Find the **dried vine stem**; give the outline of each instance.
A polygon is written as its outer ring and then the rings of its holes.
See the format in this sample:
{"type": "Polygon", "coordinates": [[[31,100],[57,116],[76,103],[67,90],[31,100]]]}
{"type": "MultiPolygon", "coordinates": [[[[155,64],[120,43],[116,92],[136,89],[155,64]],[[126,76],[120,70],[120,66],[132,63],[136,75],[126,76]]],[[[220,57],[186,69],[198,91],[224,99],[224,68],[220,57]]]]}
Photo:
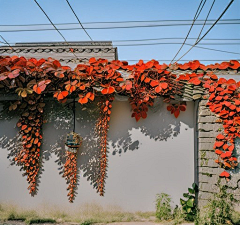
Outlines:
{"type": "Polygon", "coordinates": [[[96,127],[99,137],[99,141],[101,149],[100,160],[100,172],[99,176],[97,180],[97,191],[99,192],[100,196],[104,196],[105,185],[105,181],[107,169],[107,136],[109,128],[110,115],[111,113],[112,103],[114,99],[114,96],[108,96],[103,99],[101,99],[98,103],[98,105],[100,109],[100,115],[97,122],[96,127]]]}

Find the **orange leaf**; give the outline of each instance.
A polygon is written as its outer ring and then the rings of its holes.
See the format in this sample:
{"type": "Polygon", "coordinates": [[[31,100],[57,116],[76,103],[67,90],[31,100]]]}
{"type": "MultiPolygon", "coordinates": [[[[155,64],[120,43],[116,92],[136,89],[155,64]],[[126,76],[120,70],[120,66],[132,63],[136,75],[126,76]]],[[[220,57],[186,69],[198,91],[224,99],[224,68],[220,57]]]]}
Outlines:
{"type": "Polygon", "coordinates": [[[59,99],[57,100],[61,100],[64,99],[67,95],[68,97],[68,91],[63,91],[59,93],[57,98],[59,99]]]}
{"type": "Polygon", "coordinates": [[[148,83],[152,80],[150,78],[146,77],[144,81],[146,83],[148,83]]]}
{"type": "Polygon", "coordinates": [[[162,89],[161,85],[158,85],[155,89],[156,93],[159,93],[162,89]]]}
{"type": "Polygon", "coordinates": [[[179,118],[178,117],[180,113],[180,110],[178,109],[176,109],[174,113],[175,118],[179,118]]]}
{"type": "Polygon", "coordinates": [[[36,138],[35,137],[34,144],[37,144],[39,140],[40,139],[36,138]]]}
{"type": "Polygon", "coordinates": [[[89,63],[91,64],[96,62],[96,59],[93,57],[89,59],[89,63]]]}
{"type": "Polygon", "coordinates": [[[195,84],[193,85],[197,85],[201,84],[201,81],[196,77],[191,79],[190,78],[189,83],[195,84]]]}
{"type": "Polygon", "coordinates": [[[91,101],[94,101],[95,96],[92,92],[89,98],[91,101]]]}
{"type": "Polygon", "coordinates": [[[161,82],[161,86],[163,89],[167,89],[168,85],[168,83],[164,82],[162,84],[161,82]]]}
{"type": "Polygon", "coordinates": [[[186,111],[186,105],[180,105],[179,108],[181,111],[186,111]]]}
{"type": "Polygon", "coordinates": [[[218,176],[223,177],[229,178],[230,176],[230,174],[228,172],[224,171],[218,176]]]}
{"type": "Polygon", "coordinates": [[[220,141],[222,142],[218,142],[216,141],[214,145],[215,147],[219,147],[223,146],[224,142],[220,141]]]}
{"type": "Polygon", "coordinates": [[[215,151],[216,154],[221,155],[223,152],[221,150],[217,149],[215,151]]]}
{"type": "Polygon", "coordinates": [[[153,80],[152,80],[150,84],[152,87],[157,87],[155,86],[159,85],[159,81],[153,80]]]}
{"type": "Polygon", "coordinates": [[[225,138],[226,137],[221,134],[219,134],[216,138],[220,140],[225,139],[225,138]]]}
{"type": "Polygon", "coordinates": [[[80,98],[78,102],[82,104],[84,104],[88,102],[88,98],[86,97],[82,97],[84,98],[80,98]]]}
{"type": "Polygon", "coordinates": [[[128,80],[126,82],[126,90],[129,91],[132,87],[132,82],[128,80]]]}
{"type": "Polygon", "coordinates": [[[110,94],[114,92],[115,90],[115,88],[110,86],[111,87],[105,88],[100,92],[103,94],[110,94]]]}
{"type": "Polygon", "coordinates": [[[24,130],[27,128],[27,125],[23,125],[21,129],[24,130]]]}

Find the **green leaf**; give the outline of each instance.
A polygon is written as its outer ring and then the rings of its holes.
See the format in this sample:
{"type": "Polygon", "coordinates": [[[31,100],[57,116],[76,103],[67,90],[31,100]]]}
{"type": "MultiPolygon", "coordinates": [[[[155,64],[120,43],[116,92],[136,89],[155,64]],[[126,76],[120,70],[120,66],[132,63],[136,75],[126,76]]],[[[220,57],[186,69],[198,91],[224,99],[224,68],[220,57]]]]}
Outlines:
{"type": "Polygon", "coordinates": [[[184,192],[183,197],[188,198],[189,198],[189,194],[187,193],[185,193],[184,192]]]}
{"type": "Polygon", "coordinates": [[[186,204],[186,200],[185,202],[184,200],[180,198],[180,202],[182,206],[186,204]]]}
{"type": "Polygon", "coordinates": [[[191,208],[189,206],[187,209],[187,213],[190,213],[191,212],[191,208]]]}
{"type": "Polygon", "coordinates": [[[187,206],[192,207],[194,206],[194,199],[189,199],[187,202],[187,206]]]}
{"type": "Polygon", "coordinates": [[[195,192],[193,189],[189,188],[188,189],[188,190],[190,194],[194,194],[195,192]]]}
{"type": "Polygon", "coordinates": [[[195,192],[198,191],[198,185],[195,183],[193,183],[192,186],[193,190],[195,190],[195,192]]]}

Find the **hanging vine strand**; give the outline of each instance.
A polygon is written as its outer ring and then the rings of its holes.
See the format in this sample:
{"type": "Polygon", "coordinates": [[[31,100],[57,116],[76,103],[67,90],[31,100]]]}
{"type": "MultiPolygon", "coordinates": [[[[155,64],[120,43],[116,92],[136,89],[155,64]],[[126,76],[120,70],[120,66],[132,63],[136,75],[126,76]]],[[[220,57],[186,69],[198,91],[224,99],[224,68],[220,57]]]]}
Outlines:
{"type": "MultiPolygon", "coordinates": [[[[40,95],[36,96],[35,94],[31,94],[25,98],[23,102],[22,102],[19,107],[24,110],[19,121],[16,125],[22,129],[20,131],[23,148],[20,150],[15,158],[16,163],[21,166],[21,169],[25,171],[29,185],[28,189],[30,194],[34,195],[36,194],[37,182],[38,175],[40,168],[41,164],[40,155],[40,150],[42,139],[43,112],[43,109],[46,103],[43,103],[43,99],[40,95]],[[30,103],[30,107],[28,104],[26,103],[30,103]]],[[[13,105],[9,107],[14,107],[13,105]]]]}
{"type": "Polygon", "coordinates": [[[100,157],[99,162],[100,160],[100,171],[99,176],[97,182],[97,190],[102,197],[104,194],[105,186],[105,182],[107,170],[107,143],[107,133],[108,135],[110,116],[112,107],[112,103],[114,99],[113,95],[102,99],[98,102],[98,104],[100,111],[100,115],[97,122],[96,127],[99,137],[99,144],[101,148],[100,157]]]}

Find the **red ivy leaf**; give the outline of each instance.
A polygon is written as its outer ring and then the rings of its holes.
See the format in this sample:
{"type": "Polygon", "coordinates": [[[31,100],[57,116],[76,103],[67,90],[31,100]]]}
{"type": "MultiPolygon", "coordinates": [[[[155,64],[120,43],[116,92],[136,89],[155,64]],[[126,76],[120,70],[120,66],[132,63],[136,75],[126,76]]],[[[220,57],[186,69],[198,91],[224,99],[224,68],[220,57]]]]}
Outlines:
{"type": "Polygon", "coordinates": [[[230,176],[230,174],[228,172],[224,171],[218,176],[223,177],[229,178],[230,176]]]}
{"type": "Polygon", "coordinates": [[[180,113],[180,109],[176,109],[174,112],[175,119],[176,117],[177,119],[180,113]]]}

